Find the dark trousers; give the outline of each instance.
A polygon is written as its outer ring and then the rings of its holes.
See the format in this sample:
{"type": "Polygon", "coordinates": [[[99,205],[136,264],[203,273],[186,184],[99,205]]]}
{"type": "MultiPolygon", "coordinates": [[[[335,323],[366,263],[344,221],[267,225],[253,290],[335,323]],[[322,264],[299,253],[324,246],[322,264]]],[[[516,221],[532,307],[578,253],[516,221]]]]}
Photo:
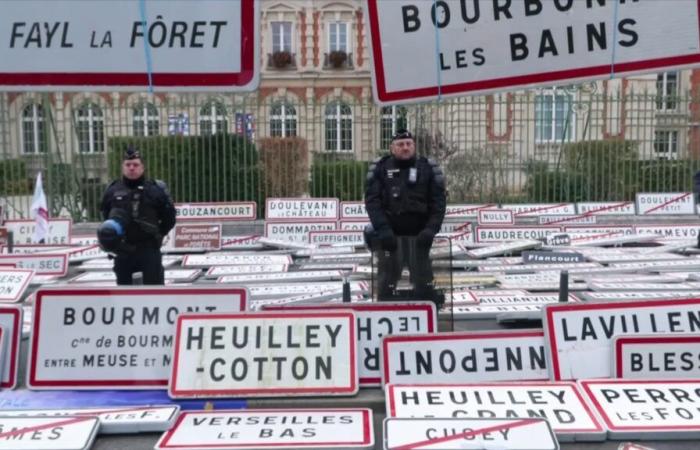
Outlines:
{"type": "Polygon", "coordinates": [[[391,251],[378,250],[378,299],[390,297],[399,282],[404,267],[408,266],[410,274],[410,280],[414,287],[415,296],[432,296],[432,288],[433,276],[432,265],[429,255],[430,247],[416,246],[414,237],[398,237],[398,243],[397,250],[391,251]]]}
{"type": "Polygon", "coordinates": [[[146,246],[138,248],[133,252],[125,254],[120,254],[116,256],[113,269],[116,275],[118,285],[133,285],[133,273],[138,272],[142,272],[144,285],[164,285],[164,271],[162,263],[162,257],[160,249],[146,246]]]}

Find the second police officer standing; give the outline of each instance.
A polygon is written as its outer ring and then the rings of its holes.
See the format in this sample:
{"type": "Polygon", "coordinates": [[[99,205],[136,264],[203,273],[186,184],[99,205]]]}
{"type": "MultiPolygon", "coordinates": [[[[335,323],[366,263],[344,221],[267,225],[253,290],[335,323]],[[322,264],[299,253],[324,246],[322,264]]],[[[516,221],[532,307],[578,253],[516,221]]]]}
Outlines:
{"type": "Polygon", "coordinates": [[[118,285],[131,285],[133,273],[142,271],[144,284],[157,285],[164,285],[164,273],[161,250],[163,239],[176,223],[176,212],[164,181],[148,179],[145,175],[145,165],[138,150],[130,149],[125,152],[122,164],[122,178],[114,181],[107,189],[103,196],[101,208],[104,222],[98,230],[98,237],[103,248],[111,253],[115,254],[114,269],[118,285]]]}
{"type": "Polygon", "coordinates": [[[402,271],[404,259],[408,259],[411,280],[414,285],[414,294],[417,299],[437,299],[433,286],[433,275],[429,252],[435,236],[440,230],[446,212],[446,195],[444,174],[438,165],[424,157],[416,155],[415,138],[409,131],[400,130],[393,137],[390,145],[391,155],[380,158],[371,165],[367,177],[367,187],[365,195],[365,206],[371,222],[371,228],[365,232],[373,250],[379,250],[378,269],[379,299],[390,298],[396,289],[402,271]]]}

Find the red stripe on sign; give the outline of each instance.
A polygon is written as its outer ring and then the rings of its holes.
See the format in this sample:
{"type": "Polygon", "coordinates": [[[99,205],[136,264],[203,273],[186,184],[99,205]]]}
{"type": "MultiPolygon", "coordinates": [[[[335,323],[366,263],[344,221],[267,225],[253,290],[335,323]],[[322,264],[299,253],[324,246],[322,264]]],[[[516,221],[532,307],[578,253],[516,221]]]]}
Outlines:
{"type": "Polygon", "coordinates": [[[476,436],[478,434],[483,434],[504,429],[510,429],[524,426],[539,421],[536,419],[522,419],[522,420],[505,424],[478,429],[473,430],[449,436],[426,440],[418,442],[395,447],[389,447],[389,450],[413,450],[425,446],[438,444],[476,436]]]}
{"type": "Polygon", "coordinates": [[[664,207],[670,204],[683,199],[691,195],[691,193],[686,193],[678,197],[674,198],[655,207],[645,212],[644,215],[651,213],[651,212],[664,207]]]}
{"type": "Polygon", "coordinates": [[[558,208],[567,205],[567,203],[560,203],[560,204],[543,207],[536,208],[529,210],[519,212],[514,214],[515,216],[519,216],[525,214],[529,214],[537,212],[545,211],[558,208]]]}
{"type": "Polygon", "coordinates": [[[8,438],[14,436],[19,435],[30,432],[38,431],[51,428],[70,425],[76,423],[92,420],[94,417],[82,417],[74,418],[57,422],[51,422],[41,425],[31,427],[27,427],[3,433],[0,433],[0,439],[8,438]]]}

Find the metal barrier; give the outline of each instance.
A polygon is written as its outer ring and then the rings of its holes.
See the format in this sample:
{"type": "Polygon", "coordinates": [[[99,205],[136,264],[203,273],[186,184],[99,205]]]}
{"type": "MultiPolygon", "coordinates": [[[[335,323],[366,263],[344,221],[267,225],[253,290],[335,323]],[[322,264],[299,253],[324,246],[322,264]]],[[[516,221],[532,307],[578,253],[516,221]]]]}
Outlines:
{"type": "Polygon", "coordinates": [[[84,93],[75,94],[0,93],[0,202],[5,218],[28,217],[35,174],[42,170],[51,216],[68,216],[77,222],[97,220],[102,191],[119,173],[120,154],[130,145],[138,147],[144,155],[150,175],[166,181],[176,202],[256,200],[262,217],[265,197],[335,197],[345,200],[362,200],[367,164],[387,151],[391,134],[404,126],[416,132],[418,152],[436,160],[446,171],[450,203],[481,202],[525,202],[631,200],[636,192],[690,191],[700,149],[700,132],[697,128],[699,101],[688,94],[661,97],[653,93],[637,93],[619,80],[548,89],[540,89],[485,96],[466,97],[412,105],[377,107],[370,98],[351,98],[343,92],[319,102],[288,92],[285,97],[246,95],[84,93]]]}

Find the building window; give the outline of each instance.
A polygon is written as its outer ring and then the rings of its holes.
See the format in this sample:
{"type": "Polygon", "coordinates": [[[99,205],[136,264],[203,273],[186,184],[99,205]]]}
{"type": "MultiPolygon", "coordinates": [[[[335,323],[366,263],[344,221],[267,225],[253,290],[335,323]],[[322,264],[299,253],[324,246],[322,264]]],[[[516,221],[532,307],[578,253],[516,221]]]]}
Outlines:
{"type": "Polygon", "coordinates": [[[665,159],[678,159],[678,141],[679,131],[665,130],[663,131],[655,131],[654,142],[654,150],[656,158],[665,159]]]}
{"type": "Polygon", "coordinates": [[[45,153],[47,144],[46,137],[45,115],[42,105],[33,103],[26,106],[22,112],[22,124],[23,154],[30,154],[45,153]]]}
{"type": "Polygon", "coordinates": [[[658,74],[656,83],[657,93],[656,106],[657,110],[665,110],[667,111],[676,110],[678,105],[679,87],[679,72],[665,72],[658,74]]]}
{"type": "Polygon", "coordinates": [[[347,53],[350,53],[348,35],[348,23],[340,22],[329,23],[329,52],[340,51],[347,53]]]}
{"type": "Polygon", "coordinates": [[[150,103],[143,103],[133,108],[133,120],[134,136],[155,136],[160,134],[159,126],[160,127],[158,111],[154,105],[150,103]]]}
{"type": "Polygon", "coordinates": [[[226,133],[228,130],[228,122],[226,116],[226,109],[222,103],[213,101],[201,108],[199,123],[201,135],[211,135],[219,133],[226,133]]]}
{"type": "Polygon", "coordinates": [[[325,147],[327,151],[352,151],[352,129],[353,123],[351,106],[343,102],[334,102],[327,105],[325,111],[325,124],[326,128],[325,135],[325,147]]]}
{"type": "Polygon", "coordinates": [[[557,88],[546,91],[535,97],[535,138],[537,142],[552,142],[571,141],[574,135],[575,115],[572,109],[573,103],[573,96],[565,91],[557,88]]]}
{"type": "Polygon", "coordinates": [[[271,22],[272,36],[272,53],[284,51],[291,53],[292,51],[292,22],[271,22]]]}
{"type": "Polygon", "coordinates": [[[270,115],[270,135],[274,137],[288,137],[297,135],[297,112],[293,105],[285,102],[277,102],[271,106],[270,115]]]}
{"type": "Polygon", "coordinates": [[[380,136],[380,143],[381,149],[389,149],[392,137],[396,132],[397,130],[408,129],[407,108],[400,106],[388,106],[381,109],[380,136]]]}
{"type": "Polygon", "coordinates": [[[76,121],[76,128],[78,139],[79,151],[82,153],[100,153],[104,152],[104,121],[102,109],[95,104],[90,103],[82,106],[77,110],[76,121]]]}

